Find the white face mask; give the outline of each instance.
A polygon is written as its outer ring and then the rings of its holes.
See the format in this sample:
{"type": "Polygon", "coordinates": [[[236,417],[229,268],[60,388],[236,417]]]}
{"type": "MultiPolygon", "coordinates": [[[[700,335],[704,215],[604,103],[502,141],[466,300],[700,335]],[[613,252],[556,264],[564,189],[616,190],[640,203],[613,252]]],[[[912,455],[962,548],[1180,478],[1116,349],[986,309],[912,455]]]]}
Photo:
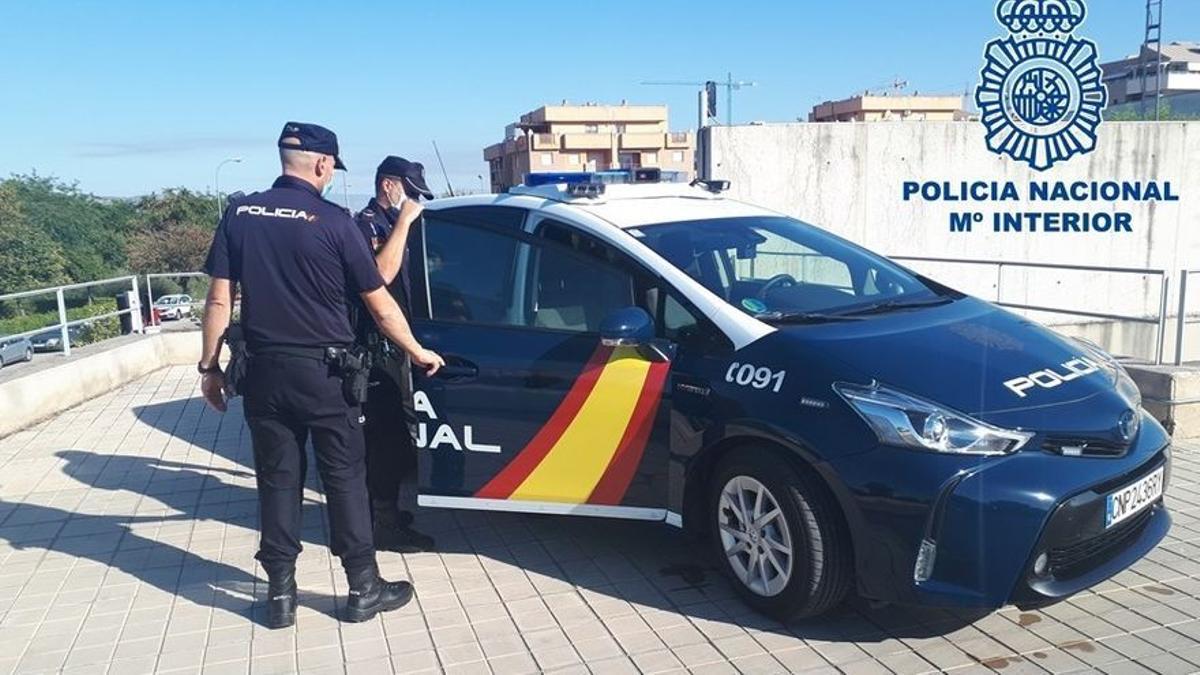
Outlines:
{"type": "Polygon", "coordinates": [[[406,199],[406,195],[401,185],[397,185],[395,195],[389,195],[389,199],[392,207],[399,208],[406,199]]]}

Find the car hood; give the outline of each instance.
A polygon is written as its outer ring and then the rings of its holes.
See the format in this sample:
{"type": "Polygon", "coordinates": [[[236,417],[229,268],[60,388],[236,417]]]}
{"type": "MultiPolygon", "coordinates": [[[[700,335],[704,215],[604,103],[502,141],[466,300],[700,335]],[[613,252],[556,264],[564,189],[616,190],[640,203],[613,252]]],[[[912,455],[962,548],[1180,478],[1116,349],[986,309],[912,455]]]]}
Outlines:
{"type": "MultiPolygon", "coordinates": [[[[1084,346],[1031,321],[969,296],[940,306],[863,316],[863,320],[815,325],[781,327],[790,338],[798,341],[805,356],[840,362],[845,381],[867,383],[873,380],[977,417],[1006,425],[1043,428],[1062,415],[1063,406],[1093,409],[1103,416],[1105,428],[1130,405],[1115,389],[1112,370],[1084,346]]],[[[1074,423],[1093,428],[1097,422],[1078,419],[1074,423]]]]}

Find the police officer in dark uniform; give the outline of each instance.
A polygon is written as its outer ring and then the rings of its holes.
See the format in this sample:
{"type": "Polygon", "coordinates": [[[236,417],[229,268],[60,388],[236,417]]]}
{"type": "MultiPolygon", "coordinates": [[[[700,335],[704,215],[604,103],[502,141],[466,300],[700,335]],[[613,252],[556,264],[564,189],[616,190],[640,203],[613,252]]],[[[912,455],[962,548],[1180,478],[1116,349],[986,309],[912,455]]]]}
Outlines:
{"type": "MultiPolygon", "coordinates": [[[[374,542],[377,549],[405,553],[432,549],[433,539],[411,528],[412,513],[400,508],[398,501],[401,481],[415,471],[417,459],[414,439],[417,422],[413,402],[412,373],[407,355],[381,335],[372,321],[364,317],[358,320],[359,338],[372,356],[368,398],[364,406],[367,455],[367,473],[374,527],[374,542]]],[[[409,277],[409,231],[422,212],[420,198],[431,199],[433,195],[426,182],[423,165],[395,156],[387,156],[379,166],[375,178],[376,195],[356,216],[356,222],[365,240],[374,252],[378,269],[405,316],[411,321],[411,285],[409,277]]]]}
{"type": "Polygon", "coordinates": [[[340,556],[349,584],[346,619],[359,622],[407,603],[413,592],[410,583],[381,580],[375,559],[366,486],[360,398],[366,387],[361,357],[351,348],[355,336],[347,313],[351,297],[359,297],[384,334],[407,353],[416,365],[434,372],[443,364],[440,357],[420,346],[380,276],[369,251],[347,211],[321,197],[333,181],[334,169],[343,169],[334,133],[317,125],[288,122],[278,142],[283,172],[269,190],[241,198],[227,209],[212,242],[205,269],[212,278],[203,320],[202,391],[209,404],[224,411],[227,383],[244,396],[245,417],[251,433],[260,506],[261,535],[258,555],[269,579],[268,626],[276,628],[294,624],[296,599],[295,561],[299,553],[305,446],[312,439],[327,502],[333,555],[340,556]],[[241,340],[232,341],[228,383],[218,363],[222,337],[229,326],[236,286],[241,288],[241,340]]]}

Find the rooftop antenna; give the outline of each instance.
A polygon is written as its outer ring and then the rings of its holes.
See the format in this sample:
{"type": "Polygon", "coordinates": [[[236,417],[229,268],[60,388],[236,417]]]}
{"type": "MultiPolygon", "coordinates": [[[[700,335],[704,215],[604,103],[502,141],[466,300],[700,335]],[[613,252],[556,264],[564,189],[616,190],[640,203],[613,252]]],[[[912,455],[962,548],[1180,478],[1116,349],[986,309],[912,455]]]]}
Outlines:
{"type": "Polygon", "coordinates": [[[866,91],[866,95],[885,96],[894,94],[899,95],[909,86],[909,82],[897,76],[892,79],[892,81],[883,83],[866,91]]]}
{"type": "Polygon", "coordinates": [[[446,183],[448,192],[451,197],[455,196],[452,186],[449,180],[448,175],[441,157],[436,141],[437,140],[432,141],[432,142],[438,162],[443,173],[444,179],[446,183]]]}

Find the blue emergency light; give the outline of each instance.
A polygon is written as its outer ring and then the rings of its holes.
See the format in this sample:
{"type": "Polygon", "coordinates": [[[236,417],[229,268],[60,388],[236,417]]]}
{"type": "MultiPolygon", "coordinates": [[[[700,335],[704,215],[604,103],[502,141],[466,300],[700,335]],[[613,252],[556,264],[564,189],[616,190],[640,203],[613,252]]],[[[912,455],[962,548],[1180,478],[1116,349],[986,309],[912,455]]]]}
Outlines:
{"type": "Polygon", "coordinates": [[[686,178],[685,172],[666,171],[653,167],[611,170],[588,172],[533,172],[526,174],[524,185],[531,187],[564,183],[567,187],[585,184],[603,185],[610,184],[655,183],[666,182],[680,182],[686,178]]]}

